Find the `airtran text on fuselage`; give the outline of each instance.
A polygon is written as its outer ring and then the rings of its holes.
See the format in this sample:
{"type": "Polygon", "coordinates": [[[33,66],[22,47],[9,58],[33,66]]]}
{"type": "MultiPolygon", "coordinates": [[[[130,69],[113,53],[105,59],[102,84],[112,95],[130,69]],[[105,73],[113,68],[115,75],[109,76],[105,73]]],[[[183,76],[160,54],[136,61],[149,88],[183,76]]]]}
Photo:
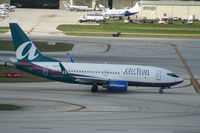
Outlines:
{"type": "Polygon", "coordinates": [[[134,68],[126,68],[125,71],[126,75],[127,74],[140,75],[149,76],[149,70],[148,69],[134,68]]]}

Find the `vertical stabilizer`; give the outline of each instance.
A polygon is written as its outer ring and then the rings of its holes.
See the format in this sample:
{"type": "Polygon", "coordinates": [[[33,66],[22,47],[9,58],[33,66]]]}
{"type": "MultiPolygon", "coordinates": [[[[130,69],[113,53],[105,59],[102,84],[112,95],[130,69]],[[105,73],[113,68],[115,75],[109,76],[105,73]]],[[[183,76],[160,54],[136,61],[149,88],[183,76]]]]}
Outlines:
{"type": "Polygon", "coordinates": [[[16,54],[16,58],[18,61],[29,62],[33,61],[38,62],[58,62],[58,61],[45,56],[38,50],[34,44],[28,37],[24,32],[19,26],[17,23],[10,23],[10,28],[13,41],[14,51],[15,49],[16,54]]]}
{"type": "Polygon", "coordinates": [[[64,6],[68,9],[70,9],[71,5],[66,1],[63,1],[64,6]]]}
{"type": "Polygon", "coordinates": [[[103,13],[106,13],[107,11],[107,9],[105,8],[106,7],[100,4],[99,5],[100,10],[101,9],[103,13]]]}

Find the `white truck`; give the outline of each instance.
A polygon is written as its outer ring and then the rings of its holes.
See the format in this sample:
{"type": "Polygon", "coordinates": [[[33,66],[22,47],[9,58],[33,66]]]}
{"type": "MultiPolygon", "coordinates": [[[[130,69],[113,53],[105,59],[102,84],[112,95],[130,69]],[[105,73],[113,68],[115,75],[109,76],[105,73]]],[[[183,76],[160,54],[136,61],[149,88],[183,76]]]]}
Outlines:
{"type": "Polygon", "coordinates": [[[4,10],[0,10],[0,18],[4,18],[3,19],[7,17],[8,17],[8,12],[7,12],[4,10]]]}
{"type": "Polygon", "coordinates": [[[96,23],[100,22],[104,22],[105,21],[105,17],[101,14],[86,14],[88,15],[81,16],[79,20],[80,23],[85,22],[96,22],[96,23]]]}

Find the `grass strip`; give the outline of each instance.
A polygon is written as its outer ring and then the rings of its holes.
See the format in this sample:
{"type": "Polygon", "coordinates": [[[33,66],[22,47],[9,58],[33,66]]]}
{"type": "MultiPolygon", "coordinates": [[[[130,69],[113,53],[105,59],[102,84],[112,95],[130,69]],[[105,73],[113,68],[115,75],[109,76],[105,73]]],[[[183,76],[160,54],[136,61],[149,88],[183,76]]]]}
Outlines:
{"type": "Polygon", "coordinates": [[[123,33],[122,37],[150,37],[179,38],[192,38],[200,38],[200,21],[194,21],[194,24],[190,25],[185,24],[181,25],[176,22],[173,24],[163,25],[165,24],[147,24],[129,23],[127,24],[122,21],[116,20],[118,21],[107,21],[106,23],[102,23],[99,25],[61,25],[57,27],[57,29],[62,31],[66,33],[64,34],[70,35],[89,36],[111,36],[113,32],[114,33],[119,32],[123,33]],[[177,37],[173,37],[176,36],[177,34],[177,37]],[[130,35],[133,34],[135,35],[130,35]]]}
{"type": "MultiPolygon", "coordinates": [[[[193,39],[200,39],[200,35],[189,35],[191,36],[183,35],[163,35],[159,34],[161,35],[157,34],[158,35],[154,34],[156,35],[152,34],[127,34],[121,33],[123,34],[119,36],[121,37],[134,38],[167,38],[182,39],[188,39],[186,38],[193,39]]],[[[72,32],[70,33],[66,33],[66,35],[79,36],[92,36],[107,37],[112,37],[112,33],[80,33],[72,32]]]]}
{"type": "Polygon", "coordinates": [[[21,71],[17,69],[13,66],[9,66],[5,67],[4,65],[0,65],[0,83],[16,83],[31,82],[52,82],[52,80],[47,80],[49,79],[44,78],[34,75],[21,71]],[[22,77],[20,78],[10,78],[3,76],[5,73],[22,73],[22,77]]]}
{"type": "Polygon", "coordinates": [[[0,104],[0,111],[11,110],[16,110],[21,108],[21,107],[17,105],[5,104],[0,104]]]}
{"type": "MultiPolygon", "coordinates": [[[[74,45],[75,44],[69,43],[54,42],[57,44],[53,45],[48,45],[48,42],[44,42],[36,41],[34,43],[39,50],[43,52],[60,52],[71,51],[74,45]]],[[[13,51],[13,46],[12,41],[6,40],[0,40],[0,50],[9,51],[13,51]]]]}
{"type": "Polygon", "coordinates": [[[1,27],[0,25],[0,33],[5,33],[9,31],[9,27],[1,27]]]}

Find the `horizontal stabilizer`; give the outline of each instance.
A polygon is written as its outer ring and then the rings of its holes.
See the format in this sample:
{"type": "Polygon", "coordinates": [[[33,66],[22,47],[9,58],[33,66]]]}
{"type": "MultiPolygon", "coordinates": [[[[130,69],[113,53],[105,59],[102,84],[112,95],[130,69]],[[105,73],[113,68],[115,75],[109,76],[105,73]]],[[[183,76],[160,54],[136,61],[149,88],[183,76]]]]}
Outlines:
{"type": "Polygon", "coordinates": [[[9,59],[12,63],[16,63],[17,61],[17,59],[15,58],[10,57],[9,59]]]}
{"type": "Polygon", "coordinates": [[[71,63],[75,62],[73,58],[70,53],[67,53],[67,57],[70,63],[71,61],[71,63]]]}

